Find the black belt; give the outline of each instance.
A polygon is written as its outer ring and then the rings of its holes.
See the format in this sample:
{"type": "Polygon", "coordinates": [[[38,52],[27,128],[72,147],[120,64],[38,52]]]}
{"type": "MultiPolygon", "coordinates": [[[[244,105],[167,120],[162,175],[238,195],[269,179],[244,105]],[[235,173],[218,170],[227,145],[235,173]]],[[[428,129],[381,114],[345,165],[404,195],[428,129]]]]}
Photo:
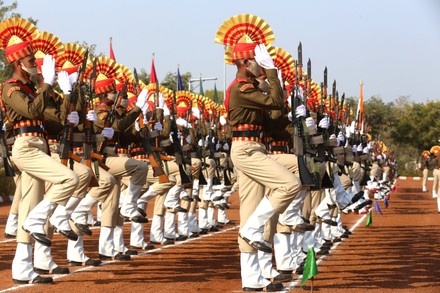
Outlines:
{"type": "Polygon", "coordinates": [[[59,139],[59,135],[57,134],[55,135],[47,135],[47,139],[54,139],[58,140],[59,139]]]}
{"type": "Polygon", "coordinates": [[[41,127],[39,126],[24,126],[26,127],[22,127],[14,129],[14,134],[15,136],[20,134],[29,133],[37,132],[39,133],[43,133],[43,131],[41,127]]]}
{"type": "Polygon", "coordinates": [[[232,131],[232,136],[235,137],[257,137],[259,138],[261,134],[261,131],[255,130],[245,130],[243,131],[232,131]]]}
{"type": "Polygon", "coordinates": [[[278,151],[282,152],[287,153],[287,146],[273,146],[271,147],[272,151],[278,151]]]}

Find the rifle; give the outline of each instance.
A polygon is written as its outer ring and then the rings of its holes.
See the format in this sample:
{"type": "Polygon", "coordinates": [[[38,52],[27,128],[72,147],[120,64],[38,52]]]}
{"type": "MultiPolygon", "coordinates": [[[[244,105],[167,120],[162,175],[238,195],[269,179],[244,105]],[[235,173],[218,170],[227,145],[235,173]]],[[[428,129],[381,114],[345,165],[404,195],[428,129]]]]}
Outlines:
{"type": "MultiPolygon", "coordinates": [[[[147,154],[149,162],[152,168],[154,177],[159,177],[158,179],[159,183],[168,183],[169,179],[167,175],[164,171],[161,165],[159,156],[159,160],[156,155],[153,151],[150,142],[151,137],[147,125],[144,124],[144,116],[142,112],[139,115],[138,121],[140,129],[139,133],[141,138],[141,144],[144,151],[147,154]]],[[[135,85],[136,92],[137,94],[139,83],[139,78],[136,69],[134,69],[135,85]]]]}
{"type": "Polygon", "coordinates": [[[9,155],[7,143],[5,138],[5,134],[3,130],[4,121],[3,118],[3,113],[1,107],[0,110],[0,148],[3,160],[3,164],[5,171],[5,176],[10,177],[14,177],[15,173],[9,161],[9,155]]]}
{"type": "Polygon", "coordinates": [[[213,179],[213,185],[217,185],[221,184],[220,177],[219,169],[220,167],[220,163],[219,159],[216,154],[216,148],[217,138],[211,125],[216,125],[215,118],[214,110],[211,105],[211,112],[212,110],[210,125],[208,137],[209,158],[215,161],[216,162],[215,175],[213,179]]]}
{"type": "MultiPolygon", "coordinates": [[[[179,168],[179,172],[181,179],[182,185],[189,184],[193,181],[191,179],[187,174],[184,169],[185,167],[183,157],[184,159],[184,157],[180,140],[178,137],[178,130],[175,115],[175,111],[174,107],[173,107],[170,112],[171,112],[171,127],[173,143],[175,154],[175,161],[179,168]]],[[[174,92],[174,105],[176,105],[176,95],[174,92]]]]}
{"type": "MultiPolygon", "coordinates": [[[[196,145],[196,154],[198,159],[206,166],[206,161],[204,158],[204,139],[202,138],[201,131],[201,125],[199,124],[203,123],[204,109],[204,103],[202,103],[202,108],[200,112],[200,119],[197,124],[194,128],[196,121],[192,122],[192,126],[194,130],[195,128],[197,133],[196,140],[197,140],[196,145]],[[198,142],[200,139],[202,142],[202,146],[198,146],[198,142]]],[[[202,168],[201,167],[199,174],[198,181],[199,179],[199,185],[204,186],[202,185],[207,185],[207,182],[205,176],[204,176],[202,168]]]]}

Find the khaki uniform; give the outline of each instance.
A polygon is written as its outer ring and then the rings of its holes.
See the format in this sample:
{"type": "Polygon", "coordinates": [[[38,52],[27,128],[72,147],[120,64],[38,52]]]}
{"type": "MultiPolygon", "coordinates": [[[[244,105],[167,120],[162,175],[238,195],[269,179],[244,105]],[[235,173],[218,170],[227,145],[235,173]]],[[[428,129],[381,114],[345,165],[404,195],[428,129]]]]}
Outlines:
{"type": "MultiPolygon", "coordinates": [[[[292,200],[300,192],[301,182],[297,177],[283,166],[267,155],[266,148],[257,135],[250,137],[239,137],[234,134],[231,152],[231,157],[237,172],[240,189],[240,225],[243,226],[254,211],[263,197],[266,188],[273,190],[269,198],[272,207],[279,213],[283,213],[292,200]]],[[[270,93],[266,95],[262,93],[250,82],[238,82],[229,87],[229,122],[234,131],[248,130],[257,132],[262,130],[263,120],[263,110],[268,109],[283,109],[283,94],[277,77],[276,70],[266,70],[270,85],[270,93]]],[[[239,247],[241,252],[252,252],[256,250],[239,237],[239,247]]],[[[237,74],[237,78],[246,79],[243,75],[237,74]]]]}
{"type": "Polygon", "coordinates": [[[19,220],[18,224],[19,228],[17,238],[18,242],[30,243],[30,239],[21,227],[28,214],[43,198],[44,194],[47,200],[54,203],[64,205],[75,189],[79,180],[77,175],[67,167],[56,161],[49,154],[48,146],[42,132],[37,127],[42,124],[43,113],[51,99],[50,93],[51,87],[46,84],[42,86],[38,95],[33,84],[25,80],[21,80],[19,76],[14,75],[14,80],[4,85],[2,92],[2,99],[5,105],[7,115],[9,120],[14,127],[16,139],[12,149],[12,156],[14,163],[22,172],[21,182],[22,192],[22,198],[19,205],[19,220]],[[45,183],[48,182],[52,184],[51,188],[45,192],[45,183]]]}

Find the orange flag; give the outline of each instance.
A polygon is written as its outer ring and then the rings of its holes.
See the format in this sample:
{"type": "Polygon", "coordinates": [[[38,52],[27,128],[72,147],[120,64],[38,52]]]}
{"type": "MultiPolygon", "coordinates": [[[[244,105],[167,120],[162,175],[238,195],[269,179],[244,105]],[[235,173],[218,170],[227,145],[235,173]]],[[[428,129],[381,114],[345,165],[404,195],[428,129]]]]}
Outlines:
{"type": "Polygon", "coordinates": [[[364,108],[363,91],[362,89],[363,83],[364,82],[360,81],[360,95],[357,112],[356,117],[356,129],[361,131],[360,132],[362,135],[364,131],[364,108]]]}
{"type": "Polygon", "coordinates": [[[114,53],[112,46],[112,37],[110,37],[110,59],[114,60],[116,61],[114,53]]]}

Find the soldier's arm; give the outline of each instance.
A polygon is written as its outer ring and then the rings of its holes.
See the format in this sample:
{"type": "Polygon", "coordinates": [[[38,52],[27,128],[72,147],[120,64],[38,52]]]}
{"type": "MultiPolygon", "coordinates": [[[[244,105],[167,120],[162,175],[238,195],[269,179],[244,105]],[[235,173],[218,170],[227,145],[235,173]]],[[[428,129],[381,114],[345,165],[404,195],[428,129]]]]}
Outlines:
{"type": "Polygon", "coordinates": [[[163,138],[168,138],[170,134],[171,130],[171,123],[170,116],[168,115],[164,117],[162,125],[163,129],[160,132],[160,136],[165,137],[163,138]]]}
{"type": "Polygon", "coordinates": [[[18,114],[29,119],[37,119],[41,118],[45,109],[51,98],[50,94],[51,86],[45,83],[40,90],[40,93],[34,98],[36,99],[31,99],[28,95],[21,92],[19,86],[15,84],[11,83],[4,86],[2,96],[5,103],[10,107],[18,114]]]}
{"type": "Polygon", "coordinates": [[[269,94],[263,94],[260,90],[256,88],[250,83],[238,83],[233,89],[239,97],[241,106],[246,108],[255,109],[259,109],[263,108],[268,109],[277,109],[279,110],[284,108],[283,92],[275,69],[270,69],[266,71],[268,81],[269,79],[270,89],[269,94]]]}
{"type": "Polygon", "coordinates": [[[126,114],[126,116],[120,119],[115,119],[112,126],[116,131],[120,131],[124,132],[128,129],[129,129],[131,125],[135,122],[142,110],[139,107],[135,106],[131,111],[126,114]]]}

